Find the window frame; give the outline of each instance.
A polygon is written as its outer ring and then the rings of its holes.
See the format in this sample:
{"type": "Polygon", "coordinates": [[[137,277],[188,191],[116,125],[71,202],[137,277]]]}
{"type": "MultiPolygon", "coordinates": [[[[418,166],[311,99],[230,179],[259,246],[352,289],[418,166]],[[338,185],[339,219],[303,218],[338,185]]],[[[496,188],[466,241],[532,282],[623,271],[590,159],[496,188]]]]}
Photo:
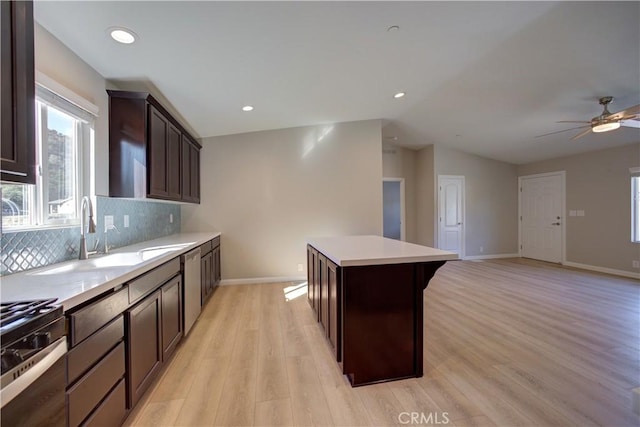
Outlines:
{"type": "Polygon", "coordinates": [[[35,121],[36,129],[36,185],[27,185],[25,192],[31,194],[30,198],[33,208],[30,207],[30,225],[2,225],[2,231],[7,232],[78,226],[80,222],[80,213],[82,196],[93,194],[93,164],[91,157],[94,151],[95,139],[95,126],[98,115],[98,107],[41,73],[36,72],[36,117],[35,121]],[[73,196],[75,200],[75,213],[74,217],[58,218],[49,218],[48,181],[48,158],[47,129],[42,125],[46,123],[48,106],[53,108],[71,117],[75,120],[74,138],[75,142],[73,149],[75,154],[74,169],[73,196]]]}

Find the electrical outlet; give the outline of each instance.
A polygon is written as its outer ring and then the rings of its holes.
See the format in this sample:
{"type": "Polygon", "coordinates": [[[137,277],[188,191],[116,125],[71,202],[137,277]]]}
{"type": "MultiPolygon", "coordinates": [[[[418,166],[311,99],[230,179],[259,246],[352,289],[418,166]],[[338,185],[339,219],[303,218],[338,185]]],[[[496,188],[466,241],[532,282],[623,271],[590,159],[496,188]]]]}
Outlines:
{"type": "Polygon", "coordinates": [[[129,226],[129,215],[126,215],[125,213],[123,222],[124,228],[128,228],[129,226]]]}
{"type": "Polygon", "coordinates": [[[113,226],[114,224],[114,216],[112,215],[105,215],[104,218],[104,223],[105,231],[109,226],[113,226]]]}
{"type": "Polygon", "coordinates": [[[297,263],[297,268],[298,272],[302,272],[303,270],[303,264],[299,263],[298,265],[297,263]]]}
{"type": "Polygon", "coordinates": [[[172,223],[173,223],[173,214],[170,214],[169,217],[169,222],[172,223]]]}
{"type": "Polygon", "coordinates": [[[483,254],[484,250],[483,245],[482,247],[481,245],[479,249],[481,254],[482,252],[483,254]]]}
{"type": "Polygon", "coordinates": [[[638,260],[633,260],[632,263],[632,268],[640,268],[640,261],[638,260]]]}

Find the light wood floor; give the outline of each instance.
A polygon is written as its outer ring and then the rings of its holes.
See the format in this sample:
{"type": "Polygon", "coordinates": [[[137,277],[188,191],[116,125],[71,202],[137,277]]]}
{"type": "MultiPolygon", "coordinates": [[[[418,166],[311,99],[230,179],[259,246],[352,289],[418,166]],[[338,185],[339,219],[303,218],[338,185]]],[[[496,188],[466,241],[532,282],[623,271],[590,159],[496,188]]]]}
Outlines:
{"type": "Polygon", "coordinates": [[[422,378],[351,388],[339,371],[306,300],[306,292],[296,297],[295,283],[219,287],[194,328],[181,345],[167,369],[125,422],[130,426],[235,425],[309,425],[378,426],[406,424],[412,412],[424,416],[417,423],[464,426],[639,426],[640,419],[632,410],[632,389],[640,386],[640,283],[634,280],[595,274],[527,260],[516,259],[478,262],[466,261],[450,262],[439,270],[424,294],[425,308],[425,374],[422,378]]]}

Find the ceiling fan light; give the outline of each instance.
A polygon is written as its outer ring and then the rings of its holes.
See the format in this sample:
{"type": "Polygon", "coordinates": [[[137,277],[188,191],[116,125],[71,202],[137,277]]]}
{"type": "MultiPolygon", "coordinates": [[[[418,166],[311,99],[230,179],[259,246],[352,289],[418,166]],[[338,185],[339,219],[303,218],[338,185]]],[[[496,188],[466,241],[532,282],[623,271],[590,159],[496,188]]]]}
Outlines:
{"type": "Polygon", "coordinates": [[[602,123],[597,125],[592,128],[592,131],[598,133],[606,132],[618,129],[621,125],[619,121],[613,121],[615,122],[602,123]]]}

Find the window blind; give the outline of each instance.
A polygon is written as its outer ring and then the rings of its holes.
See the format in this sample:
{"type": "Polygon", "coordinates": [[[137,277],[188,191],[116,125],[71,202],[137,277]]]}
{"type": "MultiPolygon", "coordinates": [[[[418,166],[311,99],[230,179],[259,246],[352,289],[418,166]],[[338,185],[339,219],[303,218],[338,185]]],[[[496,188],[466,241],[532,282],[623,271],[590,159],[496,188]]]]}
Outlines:
{"type": "Polygon", "coordinates": [[[74,103],[59,95],[45,87],[39,84],[36,84],[36,97],[42,102],[52,107],[55,107],[73,116],[79,120],[88,123],[93,123],[96,117],[94,114],[86,110],[74,103]]]}

